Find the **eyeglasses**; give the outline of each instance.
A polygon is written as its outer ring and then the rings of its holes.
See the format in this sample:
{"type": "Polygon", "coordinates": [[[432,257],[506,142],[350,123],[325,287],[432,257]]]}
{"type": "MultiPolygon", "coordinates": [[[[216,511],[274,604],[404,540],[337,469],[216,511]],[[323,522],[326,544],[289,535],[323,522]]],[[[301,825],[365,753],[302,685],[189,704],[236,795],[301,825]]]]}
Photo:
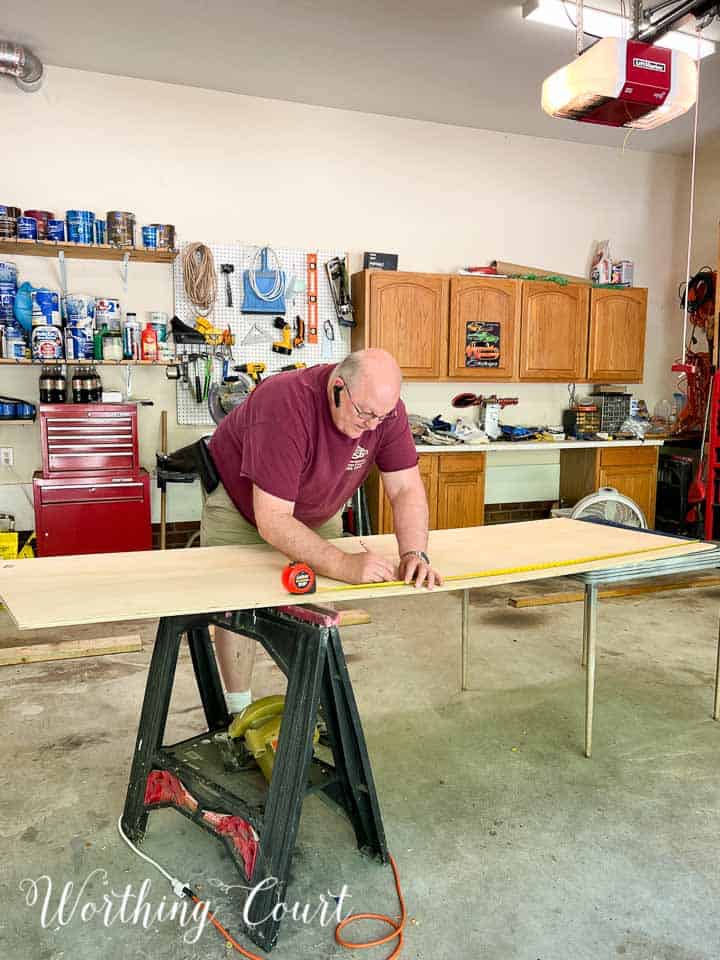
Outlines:
{"type": "Polygon", "coordinates": [[[348,387],[347,383],[343,381],[344,387],[350,401],[359,419],[366,423],[376,419],[379,423],[396,417],[398,412],[394,409],[386,414],[382,415],[377,415],[371,412],[361,410],[354,401],[348,387]]]}

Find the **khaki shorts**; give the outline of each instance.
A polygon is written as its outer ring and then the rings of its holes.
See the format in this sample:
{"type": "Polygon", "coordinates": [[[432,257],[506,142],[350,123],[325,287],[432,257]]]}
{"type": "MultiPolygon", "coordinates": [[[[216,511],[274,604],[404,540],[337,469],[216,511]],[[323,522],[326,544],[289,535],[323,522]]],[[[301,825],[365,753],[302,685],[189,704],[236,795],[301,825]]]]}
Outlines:
{"type": "MultiPolygon", "coordinates": [[[[200,532],[200,541],[202,546],[245,545],[265,543],[256,528],[243,517],[231,500],[221,482],[215,490],[204,498],[200,532]]],[[[342,537],[342,514],[338,513],[315,531],[323,539],[342,537]]]]}

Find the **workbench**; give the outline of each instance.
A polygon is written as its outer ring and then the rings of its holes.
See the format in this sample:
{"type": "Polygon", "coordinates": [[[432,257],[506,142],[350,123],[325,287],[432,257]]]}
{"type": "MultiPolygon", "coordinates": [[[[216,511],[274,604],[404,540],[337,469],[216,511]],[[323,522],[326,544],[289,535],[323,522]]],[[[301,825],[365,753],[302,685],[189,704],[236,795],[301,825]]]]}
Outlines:
{"type": "MultiPolygon", "coordinates": [[[[317,606],[325,601],[417,596],[427,593],[401,583],[350,585],[319,577],[317,593],[290,598],[279,579],[287,559],[266,545],[4,561],[0,567],[0,596],[20,629],[145,618],[159,621],[123,817],[124,830],[137,844],[143,839],[148,813],[159,806],[171,806],[224,842],[242,876],[253,883],[272,875],[279,884],[255,905],[265,917],[284,895],[303,798],[314,791],[348,816],[359,847],[384,862],[388,857],[384,831],[362,729],[333,611],[317,606]],[[203,751],[226,749],[228,717],[208,629],[213,624],[256,638],[288,677],[286,706],[272,779],[265,798],[254,788],[243,796],[207,773],[203,751]],[[187,637],[208,730],[180,744],[164,746],[163,739],[178,652],[183,635],[187,637]],[[333,763],[316,763],[313,748],[314,725],[320,703],[326,720],[333,763]]],[[[714,545],[590,522],[554,519],[527,523],[431,532],[429,550],[445,580],[438,592],[462,590],[459,668],[460,687],[466,690],[469,653],[469,597],[471,589],[558,576],[577,577],[585,583],[583,658],[586,663],[585,754],[590,757],[597,653],[598,589],[603,585],[720,567],[720,550],[714,545]]],[[[276,942],[280,920],[270,919],[248,930],[248,935],[267,950],[276,942]]],[[[391,535],[363,539],[368,548],[397,561],[397,543],[391,535]]],[[[333,541],[347,553],[365,549],[357,537],[333,541]]],[[[720,648],[716,668],[713,718],[718,719],[720,648]]],[[[242,771],[228,773],[224,774],[244,790],[242,771]]],[[[219,754],[206,761],[222,768],[219,754]]]]}
{"type": "MultiPolygon", "coordinates": [[[[563,500],[563,506],[571,506],[603,486],[611,486],[637,503],[643,512],[650,528],[654,527],[658,457],[663,439],[608,441],[497,441],[483,444],[417,445],[419,472],[425,486],[432,530],[479,526],[486,523],[486,504],[503,504],[502,513],[508,512],[508,504],[531,504],[535,501],[563,500]]],[[[394,529],[391,507],[383,487],[380,473],[374,467],[364,485],[374,532],[391,533],[394,529]]],[[[516,519],[530,520],[528,515],[516,519]]]]}

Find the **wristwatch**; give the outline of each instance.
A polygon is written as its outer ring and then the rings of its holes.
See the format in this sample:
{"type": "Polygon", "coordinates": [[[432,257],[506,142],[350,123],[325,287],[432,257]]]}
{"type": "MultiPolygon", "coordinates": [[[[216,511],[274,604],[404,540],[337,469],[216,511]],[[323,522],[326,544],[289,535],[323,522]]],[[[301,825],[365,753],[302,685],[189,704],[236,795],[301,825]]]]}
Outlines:
{"type": "Polygon", "coordinates": [[[410,550],[402,554],[401,559],[403,559],[409,556],[416,556],[420,558],[425,564],[430,565],[430,561],[427,553],[421,550],[410,550]]]}

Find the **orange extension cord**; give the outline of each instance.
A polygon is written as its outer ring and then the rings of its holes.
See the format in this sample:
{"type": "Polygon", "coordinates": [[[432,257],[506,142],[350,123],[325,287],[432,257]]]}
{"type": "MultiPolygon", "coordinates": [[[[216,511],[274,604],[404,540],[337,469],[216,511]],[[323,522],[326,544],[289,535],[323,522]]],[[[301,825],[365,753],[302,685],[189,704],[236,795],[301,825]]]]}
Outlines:
{"type": "MultiPolygon", "coordinates": [[[[338,924],[335,931],[335,938],[338,944],[348,949],[365,949],[382,945],[388,943],[397,938],[398,942],[392,953],[388,956],[387,960],[395,960],[400,954],[404,940],[403,932],[407,919],[406,907],[401,888],[398,869],[394,858],[390,854],[389,859],[393,871],[397,894],[401,912],[398,920],[382,914],[368,913],[353,914],[347,917],[338,924]],[[360,920],[374,920],[382,922],[393,929],[384,937],[365,942],[346,941],[341,935],[341,931],[350,924],[360,920]]],[[[220,923],[212,913],[208,912],[208,918],[233,948],[248,960],[264,960],[266,959],[244,949],[220,923]]],[[[205,903],[188,889],[187,894],[195,904],[200,905],[205,903]]]]}

